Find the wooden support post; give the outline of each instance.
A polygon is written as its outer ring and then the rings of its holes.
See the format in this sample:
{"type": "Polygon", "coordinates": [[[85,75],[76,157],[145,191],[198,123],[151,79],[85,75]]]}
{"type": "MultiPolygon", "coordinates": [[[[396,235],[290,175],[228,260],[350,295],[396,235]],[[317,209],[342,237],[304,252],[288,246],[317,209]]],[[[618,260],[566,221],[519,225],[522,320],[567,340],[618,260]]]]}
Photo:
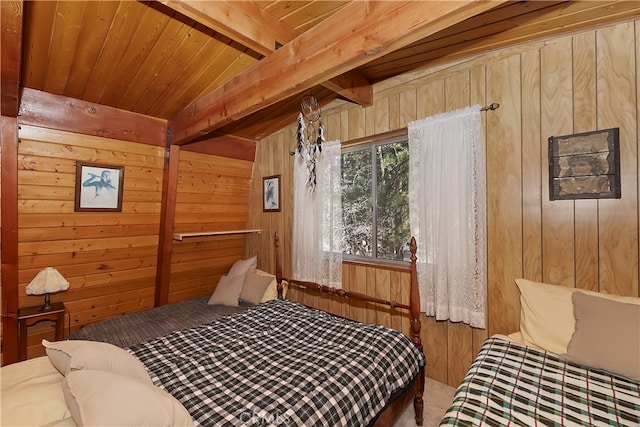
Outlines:
{"type": "Polygon", "coordinates": [[[1,235],[2,249],[1,258],[2,266],[1,271],[2,291],[2,316],[3,338],[2,344],[3,366],[18,361],[18,326],[17,322],[18,312],[18,188],[17,178],[18,127],[17,118],[2,116],[0,124],[1,140],[1,208],[2,212],[1,219],[1,235]]]}
{"type": "Polygon", "coordinates": [[[180,150],[179,146],[172,145],[167,148],[167,158],[165,164],[163,183],[163,189],[159,236],[156,281],[154,306],[157,307],[168,303],[169,299],[169,294],[172,252],[176,199],[179,160],[180,150]]]}

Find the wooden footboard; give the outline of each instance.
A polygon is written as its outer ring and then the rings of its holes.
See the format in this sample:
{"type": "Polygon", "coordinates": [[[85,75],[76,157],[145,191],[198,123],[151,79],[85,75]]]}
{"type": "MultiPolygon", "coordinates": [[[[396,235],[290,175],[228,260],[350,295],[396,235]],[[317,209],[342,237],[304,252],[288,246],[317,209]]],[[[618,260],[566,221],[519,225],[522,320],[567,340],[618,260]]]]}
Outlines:
{"type": "MultiPolygon", "coordinates": [[[[360,301],[389,306],[391,308],[408,310],[410,315],[411,335],[412,342],[420,352],[424,354],[421,340],[420,303],[420,297],[417,278],[416,257],[417,245],[414,237],[411,238],[410,246],[411,256],[411,268],[410,297],[408,305],[367,295],[361,293],[337,289],[311,282],[302,281],[283,277],[279,249],[280,245],[278,231],[274,235],[277,286],[278,298],[283,299],[283,281],[295,286],[316,290],[320,292],[344,298],[348,301],[360,301]]],[[[379,417],[375,425],[390,425],[389,421],[394,420],[401,414],[413,395],[413,400],[415,412],[416,425],[421,426],[423,422],[423,414],[424,404],[423,400],[424,386],[424,367],[421,367],[416,379],[411,387],[391,404],[387,408],[379,417]]]]}

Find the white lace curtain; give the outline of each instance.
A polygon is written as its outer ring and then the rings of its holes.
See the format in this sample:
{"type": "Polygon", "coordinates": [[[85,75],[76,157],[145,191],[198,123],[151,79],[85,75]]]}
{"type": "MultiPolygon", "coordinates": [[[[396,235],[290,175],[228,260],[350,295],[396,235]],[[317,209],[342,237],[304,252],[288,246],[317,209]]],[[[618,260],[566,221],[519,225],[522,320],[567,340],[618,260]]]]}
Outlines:
{"type": "Polygon", "coordinates": [[[486,281],[486,181],[484,140],[479,105],[410,122],[408,126],[410,157],[409,182],[410,228],[418,243],[417,265],[421,296],[421,306],[428,316],[434,316],[438,320],[461,321],[477,328],[485,328],[486,281]]]}
{"type": "Polygon", "coordinates": [[[336,288],[341,288],[342,274],[342,202],[341,179],[341,148],[339,140],[323,144],[321,153],[316,155],[316,189],[311,191],[308,179],[307,159],[296,153],[294,164],[294,174],[292,268],[293,277],[300,280],[309,281],[336,288]]]}

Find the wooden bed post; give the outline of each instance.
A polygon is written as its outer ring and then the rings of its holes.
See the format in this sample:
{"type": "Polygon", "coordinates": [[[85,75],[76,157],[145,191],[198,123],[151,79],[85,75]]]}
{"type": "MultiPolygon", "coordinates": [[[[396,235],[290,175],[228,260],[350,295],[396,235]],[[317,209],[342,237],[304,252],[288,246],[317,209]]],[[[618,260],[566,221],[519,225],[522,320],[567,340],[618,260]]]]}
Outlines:
{"type": "MultiPolygon", "coordinates": [[[[421,340],[420,302],[420,294],[418,285],[416,261],[418,260],[416,255],[417,247],[415,237],[412,237],[410,243],[411,258],[410,303],[410,320],[412,340],[415,346],[424,354],[423,347],[421,340]]],[[[421,366],[416,383],[416,393],[414,399],[414,404],[416,424],[420,426],[423,424],[423,413],[424,405],[423,398],[425,377],[424,376],[424,366],[421,366]]]]}
{"type": "Polygon", "coordinates": [[[282,268],[280,258],[279,247],[280,245],[278,232],[276,231],[274,235],[275,255],[275,273],[277,284],[277,299],[283,299],[283,293],[282,278],[283,280],[282,272],[282,268]]]}

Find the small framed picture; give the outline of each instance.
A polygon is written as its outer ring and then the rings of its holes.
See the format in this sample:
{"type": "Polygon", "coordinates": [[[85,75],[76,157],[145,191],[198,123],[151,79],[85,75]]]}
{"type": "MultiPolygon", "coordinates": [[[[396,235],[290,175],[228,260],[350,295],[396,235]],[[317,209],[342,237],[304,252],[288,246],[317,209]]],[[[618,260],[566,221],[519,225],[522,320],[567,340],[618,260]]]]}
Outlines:
{"type": "Polygon", "coordinates": [[[124,166],[116,166],[100,164],[80,162],[76,162],[75,208],[76,212],[90,211],[99,212],[122,212],[122,207],[123,186],[124,174],[124,166]]]}
{"type": "Polygon", "coordinates": [[[280,175],[275,175],[273,176],[268,176],[263,178],[263,212],[280,212],[280,175]]]}
{"type": "Polygon", "coordinates": [[[582,199],[621,198],[619,128],[607,129],[569,135],[549,137],[549,154],[550,200],[582,199]]]}

